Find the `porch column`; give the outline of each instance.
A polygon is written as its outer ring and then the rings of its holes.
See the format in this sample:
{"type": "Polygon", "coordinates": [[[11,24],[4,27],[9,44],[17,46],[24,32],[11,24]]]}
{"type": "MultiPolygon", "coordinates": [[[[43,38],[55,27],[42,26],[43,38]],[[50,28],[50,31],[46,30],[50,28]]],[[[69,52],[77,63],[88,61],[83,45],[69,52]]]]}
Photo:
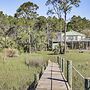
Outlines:
{"type": "Polygon", "coordinates": [[[71,44],[72,50],[74,45],[72,44],[74,44],[73,41],[74,40],[72,40],[71,44]]]}
{"type": "Polygon", "coordinates": [[[80,50],[80,40],[78,43],[78,47],[80,50]]]}

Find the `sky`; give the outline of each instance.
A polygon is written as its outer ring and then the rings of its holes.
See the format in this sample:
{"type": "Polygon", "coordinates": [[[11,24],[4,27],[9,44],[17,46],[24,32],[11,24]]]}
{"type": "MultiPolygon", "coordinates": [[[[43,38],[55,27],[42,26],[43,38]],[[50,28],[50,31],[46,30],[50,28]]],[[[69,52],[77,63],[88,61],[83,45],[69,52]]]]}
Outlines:
{"type": "MultiPolygon", "coordinates": [[[[24,3],[25,2],[30,1],[38,5],[39,7],[38,11],[37,11],[40,16],[47,16],[47,14],[46,14],[48,10],[48,8],[51,8],[46,6],[45,7],[45,2],[48,0],[0,0],[0,11],[3,11],[5,13],[3,14],[12,15],[13,16],[20,5],[24,3]]],[[[68,20],[74,15],[79,16],[81,16],[82,18],[85,17],[90,20],[90,0],[81,0],[80,6],[77,8],[73,7],[71,13],[69,13],[67,17],[68,17],[67,21],[68,20]]]]}

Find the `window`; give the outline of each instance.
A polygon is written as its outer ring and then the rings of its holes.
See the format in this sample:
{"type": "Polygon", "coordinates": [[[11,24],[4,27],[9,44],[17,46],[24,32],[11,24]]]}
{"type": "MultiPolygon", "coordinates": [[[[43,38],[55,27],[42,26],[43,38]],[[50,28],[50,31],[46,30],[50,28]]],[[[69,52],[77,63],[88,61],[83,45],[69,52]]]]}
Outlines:
{"type": "Polygon", "coordinates": [[[68,40],[73,40],[73,36],[68,36],[68,40]]]}

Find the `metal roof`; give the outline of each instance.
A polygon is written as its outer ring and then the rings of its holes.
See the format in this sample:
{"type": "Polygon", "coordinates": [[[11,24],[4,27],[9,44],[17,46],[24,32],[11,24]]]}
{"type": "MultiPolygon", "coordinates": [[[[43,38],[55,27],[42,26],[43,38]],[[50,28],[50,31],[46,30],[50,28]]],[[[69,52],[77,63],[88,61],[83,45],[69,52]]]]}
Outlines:
{"type": "MultiPolygon", "coordinates": [[[[53,42],[57,42],[64,41],[64,33],[59,32],[57,33],[55,38],[53,38],[53,42]]],[[[81,36],[86,37],[85,34],[80,33],[72,30],[73,31],[70,31],[66,32],[66,36],[81,36]]],[[[90,40],[86,39],[87,40],[83,39],[83,41],[90,41],[90,40]]],[[[72,40],[67,40],[67,42],[70,41],[72,40]]],[[[78,41],[78,40],[74,40],[77,41],[78,41]]],[[[81,40],[79,40],[79,41],[80,41],[81,40]]]]}
{"type": "Polygon", "coordinates": [[[85,34],[82,34],[78,32],[72,30],[65,33],[67,34],[65,35],[70,36],[85,36],[85,34]]]}

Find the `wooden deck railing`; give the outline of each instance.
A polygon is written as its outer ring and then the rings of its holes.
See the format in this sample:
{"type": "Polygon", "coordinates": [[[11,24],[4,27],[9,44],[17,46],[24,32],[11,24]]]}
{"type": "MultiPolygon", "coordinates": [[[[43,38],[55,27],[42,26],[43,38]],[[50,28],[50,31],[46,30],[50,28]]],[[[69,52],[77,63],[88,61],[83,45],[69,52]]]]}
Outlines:
{"type": "Polygon", "coordinates": [[[70,87],[72,90],[90,90],[90,78],[86,78],[73,66],[72,61],[69,60],[65,60],[64,58],[61,57],[57,57],[57,61],[70,87]],[[74,74],[73,72],[75,72],[74,74]],[[76,74],[75,74],[76,73],[76,74]],[[74,77],[74,78],[73,78],[74,77]],[[74,85],[73,85],[74,84],[74,85]]]}
{"type": "MultiPolygon", "coordinates": [[[[65,59],[61,57],[57,57],[57,63],[58,63],[62,73],[64,74],[64,77],[68,83],[69,86],[71,90],[90,90],[90,78],[86,78],[76,69],[72,63],[72,61],[70,60],[65,60],[65,59]]],[[[48,64],[48,62],[46,62],[42,68],[41,66],[41,72],[39,74],[35,74],[34,76],[34,80],[32,84],[29,88],[28,90],[32,90],[33,87],[33,90],[35,90],[36,87],[40,78],[42,75],[48,64]]]]}
{"type": "Polygon", "coordinates": [[[31,84],[27,89],[28,90],[35,90],[39,80],[41,77],[44,71],[48,65],[48,61],[46,61],[42,67],[41,66],[41,70],[40,73],[34,74],[34,80],[31,84]]]}

